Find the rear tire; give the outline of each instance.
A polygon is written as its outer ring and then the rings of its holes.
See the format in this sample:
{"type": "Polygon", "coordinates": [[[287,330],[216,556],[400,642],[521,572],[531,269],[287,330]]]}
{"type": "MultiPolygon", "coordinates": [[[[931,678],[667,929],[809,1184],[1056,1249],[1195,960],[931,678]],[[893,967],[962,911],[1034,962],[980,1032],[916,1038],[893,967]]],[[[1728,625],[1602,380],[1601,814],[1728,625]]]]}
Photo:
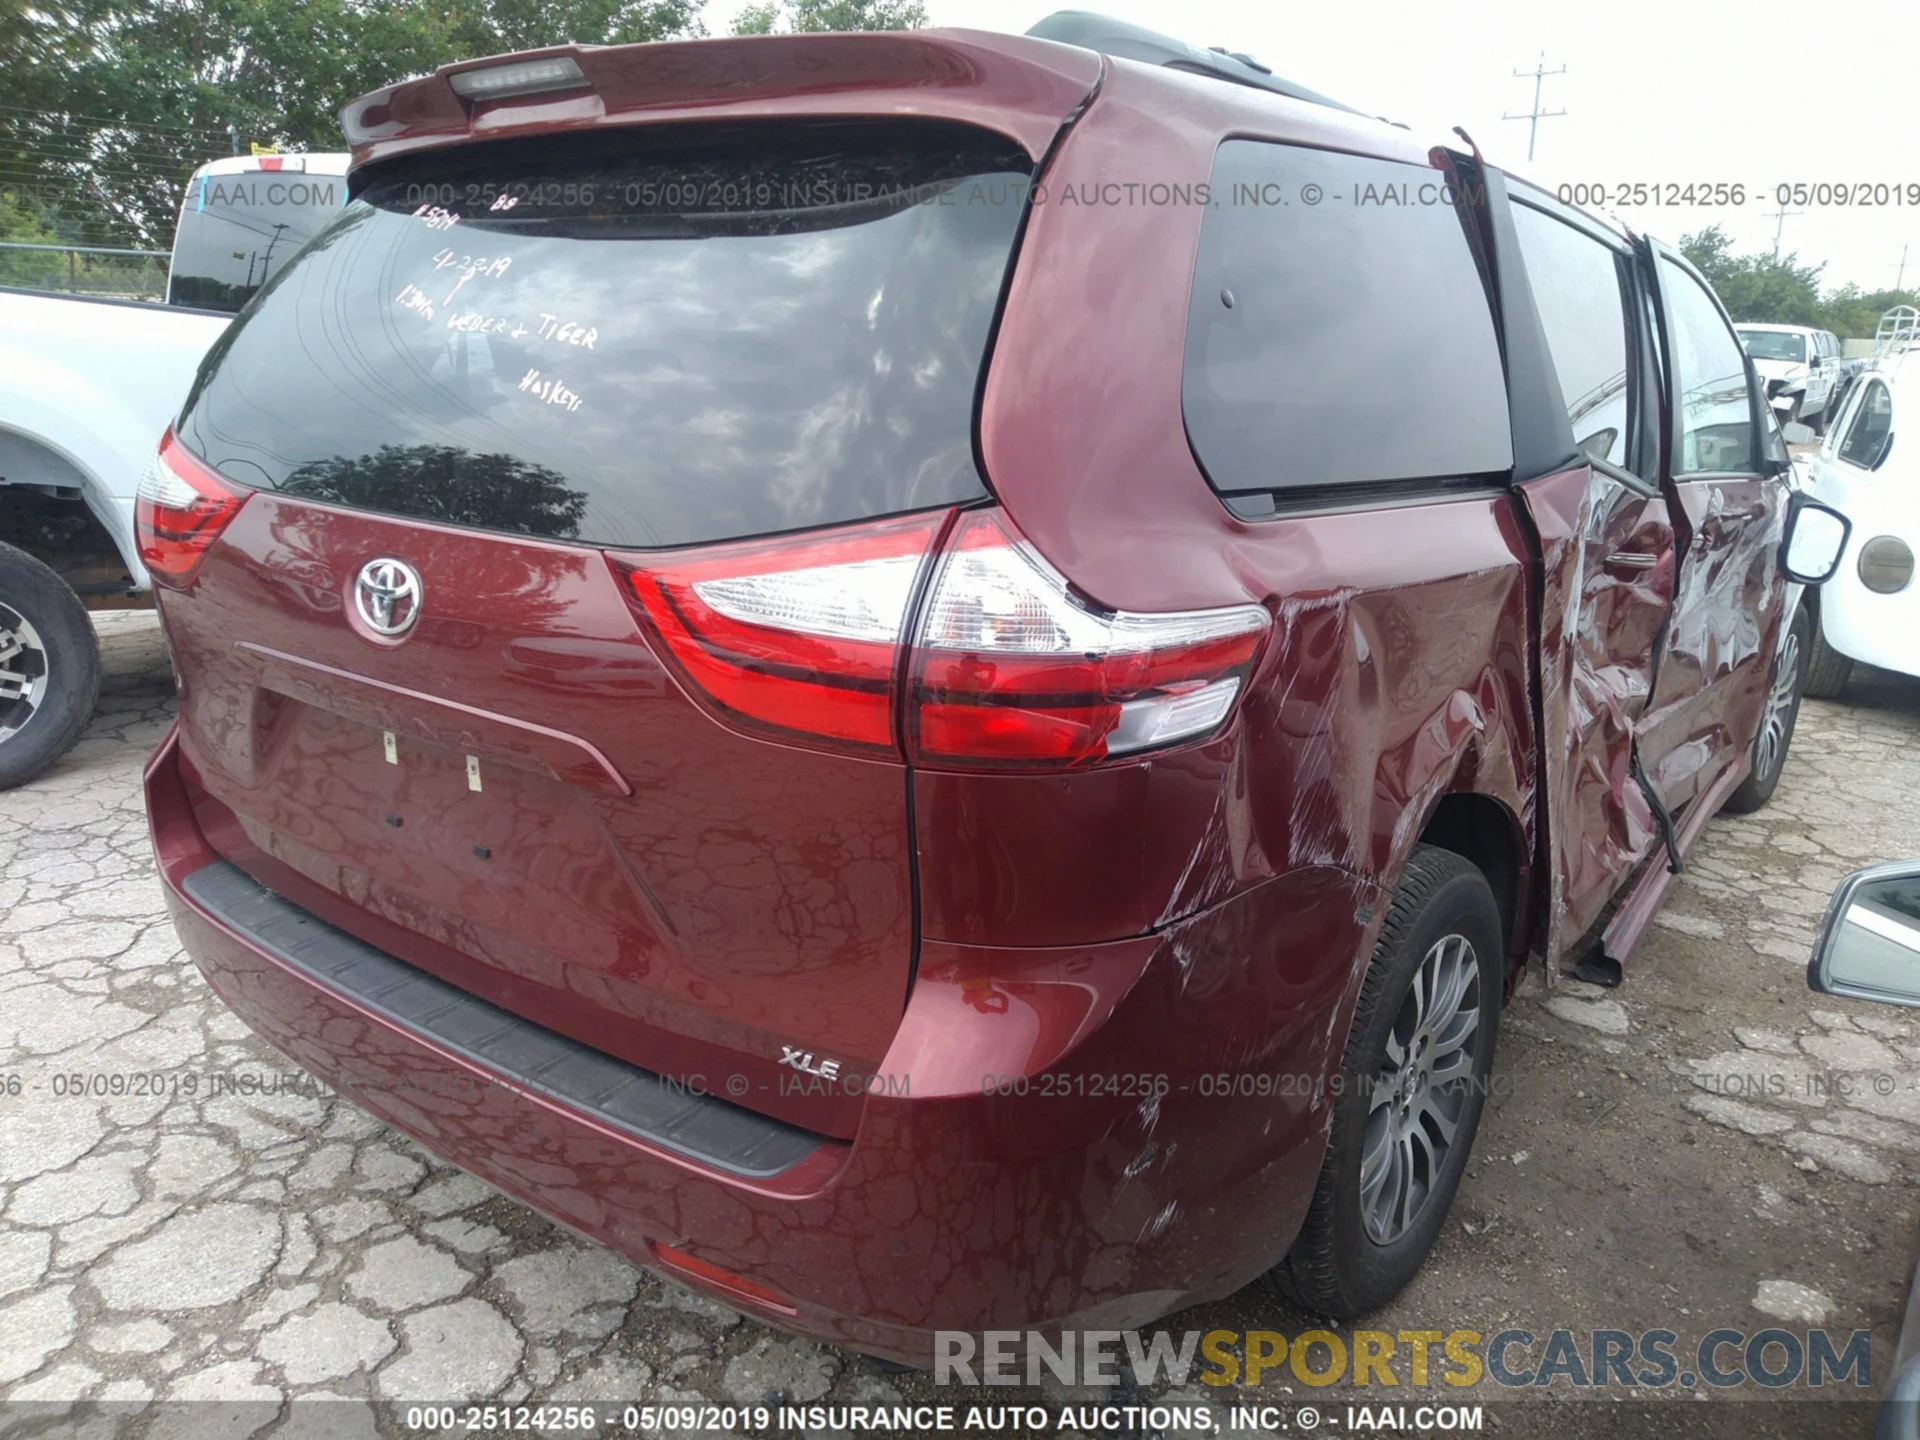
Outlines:
{"type": "Polygon", "coordinates": [[[1843,692],[1850,677],[1854,662],[1831,647],[1818,626],[1813,625],[1811,652],[1803,688],[1803,695],[1824,699],[1838,698],[1843,692]]]}
{"type": "Polygon", "coordinates": [[[1759,725],[1750,749],[1750,773],[1723,805],[1731,813],[1751,813],[1766,805],[1774,793],[1787,758],[1805,685],[1807,664],[1813,642],[1811,618],[1804,606],[1796,610],[1782,648],[1777,652],[1759,725]]]}
{"type": "Polygon", "coordinates": [[[100,684],[100,660],[96,633],[78,596],[45,564],[15,547],[0,542],[0,790],[15,787],[40,775],[74,744],[92,715],[100,684]]]}
{"type": "Polygon", "coordinates": [[[1495,1047],[1505,972],[1501,919],[1491,888],[1478,868],[1455,853],[1423,845],[1415,848],[1395,892],[1365,977],[1344,1055],[1328,1150],[1303,1229],[1271,1280],[1288,1300],[1314,1314],[1346,1319],[1376,1309],[1403,1288],[1420,1268],[1439,1233],[1465,1167],[1481,1114],[1495,1047]]]}

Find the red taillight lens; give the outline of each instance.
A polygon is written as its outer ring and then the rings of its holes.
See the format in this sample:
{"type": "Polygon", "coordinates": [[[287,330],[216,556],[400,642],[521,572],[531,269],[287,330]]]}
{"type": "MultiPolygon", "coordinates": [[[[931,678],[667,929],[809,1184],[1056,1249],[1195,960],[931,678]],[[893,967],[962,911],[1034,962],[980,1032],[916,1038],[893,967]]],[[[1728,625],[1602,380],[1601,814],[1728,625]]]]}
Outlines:
{"type": "Polygon", "coordinates": [[[1077,766],[1196,738],[1216,730],[1229,714],[1269,627],[1268,613],[1257,604],[1178,613],[1098,612],[1073,594],[1067,582],[1015,529],[1003,513],[991,510],[964,515],[946,545],[915,637],[909,705],[909,759],[929,765],[1008,768],[1077,766]]]}
{"type": "Polygon", "coordinates": [[[141,558],[156,582],[182,588],[190,582],[205,554],[243,505],[247,494],[238,490],[184,449],[168,429],[138,488],[135,509],[136,543],[141,558]]]}
{"type": "Polygon", "coordinates": [[[715,546],[649,560],[617,560],[661,651],[693,693],[730,722],[779,737],[870,753],[894,752],[895,677],[906,616],[928,554],[951,513],[945,511],[800,537],[715,546]]]}

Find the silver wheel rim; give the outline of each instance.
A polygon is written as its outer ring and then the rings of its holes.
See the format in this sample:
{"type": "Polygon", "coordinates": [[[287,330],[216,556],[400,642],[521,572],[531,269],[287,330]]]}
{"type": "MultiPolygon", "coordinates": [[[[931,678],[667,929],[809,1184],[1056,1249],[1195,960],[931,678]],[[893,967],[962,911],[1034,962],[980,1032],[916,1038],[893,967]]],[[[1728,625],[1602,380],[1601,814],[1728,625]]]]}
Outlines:
{"type": "Polygon", "coordinates": [[[1767,696],[1765,712],[1756,742],[1754,773],[1761,777],[1770,776],[1784,757],[1788,725],[1792,712],[1799,663],[1800,645],[1798,634],[1790,631],[1776,662],[1775,673],[1767,696]]]}
{"type": "Polygon", "coordinates": [[[1382,1064],[1375,1077],[1364,1134],[1360,1171],[1361,1208],[1369,1237],[1381,1246],[1394,1242],[1414,1224],[1431,1199],[1438,1176],[1453,1145],[1469,1098],[1481,1012],[1480,974],[1475,949],[1465,937],[1456,933],[1438,939],[1424,956],[1389,1035],[1382,1064]]]}
{"type": "Polygon", "coordinates": [[[49,663],[45,645],[35,627],[16,611],[0,604],[0,744],[10,739],[29,723],[42,704],[49,685],[49,663]]]}

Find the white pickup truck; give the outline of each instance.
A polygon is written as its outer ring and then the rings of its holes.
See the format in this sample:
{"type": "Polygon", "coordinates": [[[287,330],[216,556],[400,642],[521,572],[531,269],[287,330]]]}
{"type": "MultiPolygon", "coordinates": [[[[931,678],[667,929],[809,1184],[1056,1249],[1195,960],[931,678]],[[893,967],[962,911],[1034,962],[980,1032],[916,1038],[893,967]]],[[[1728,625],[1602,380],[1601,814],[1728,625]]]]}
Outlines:
{"type": "Polygon", "coordinates": [[[224,158],[199,168],[185,188],[164,303],[0,289],[0,790],[25,782],[45,770],[76,741],[91,713],[99,685],[100,659],[88,610],[150,605],[150,583],[134,538],[137,488],[163,431],[179,410],[203,357],[238,309],[345,203],[346,154],[313,154],[224,158]]]}

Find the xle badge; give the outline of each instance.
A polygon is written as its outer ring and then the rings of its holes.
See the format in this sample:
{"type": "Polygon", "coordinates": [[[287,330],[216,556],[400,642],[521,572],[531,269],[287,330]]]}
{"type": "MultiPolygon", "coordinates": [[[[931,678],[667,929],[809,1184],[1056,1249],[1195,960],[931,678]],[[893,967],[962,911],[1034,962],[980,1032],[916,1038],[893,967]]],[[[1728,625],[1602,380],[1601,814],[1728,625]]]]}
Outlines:
{"type": "Polygon", "coordinates": [[[811,1052],[804,1052],[794,1047],[783,1045],[780,1064],[824,1080],[834,1080],[840,1073],[840,1063],[836,1060],[817,1061],[811,1052]]]}

